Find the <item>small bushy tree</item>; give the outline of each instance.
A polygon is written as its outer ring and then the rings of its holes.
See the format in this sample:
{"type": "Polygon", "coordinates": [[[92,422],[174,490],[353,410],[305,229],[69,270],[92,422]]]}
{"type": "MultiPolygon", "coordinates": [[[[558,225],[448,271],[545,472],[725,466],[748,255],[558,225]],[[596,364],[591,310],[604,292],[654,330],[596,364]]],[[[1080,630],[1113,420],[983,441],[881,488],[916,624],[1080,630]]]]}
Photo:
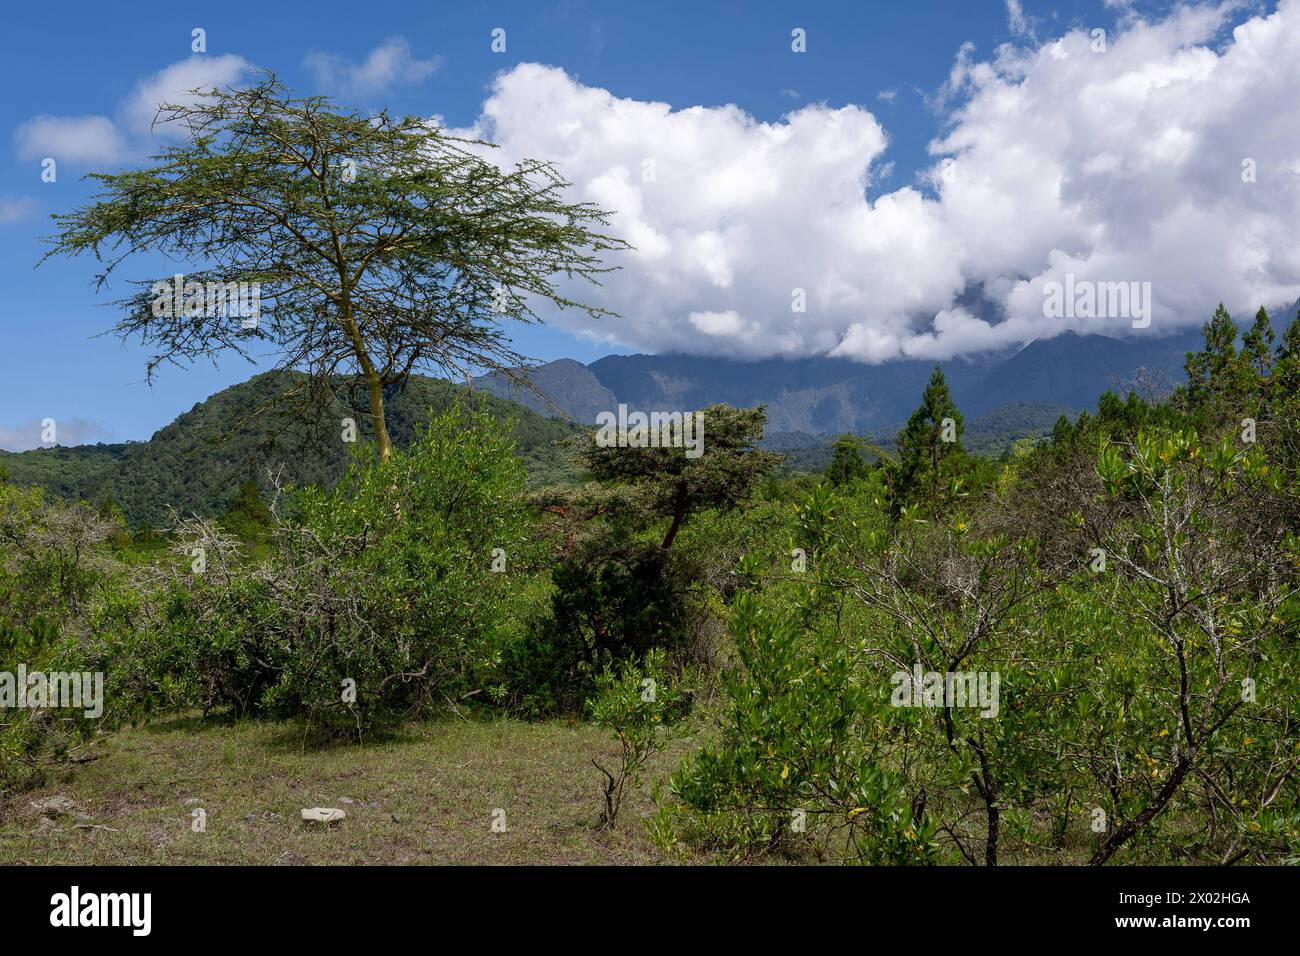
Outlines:
{"type": "Polygon", "coordinates": [[[593,764],[605,778],[602,789],[604,805],[598,828],[615,828],[620,810],[629,789],[640,785],[642,772],[648,760],[661,750],[668,741],[671,726],[682,714],[686,700],[669,678],[663,648],[649,650],[641,664],[625,662],[617,668],[607,667],[596,680],[594,696],[587,701],[587,713],[593,723],[614,733],[618,746],[617,763],[613,769],[606,768],[600,761],[593,759],[593,764]]]}

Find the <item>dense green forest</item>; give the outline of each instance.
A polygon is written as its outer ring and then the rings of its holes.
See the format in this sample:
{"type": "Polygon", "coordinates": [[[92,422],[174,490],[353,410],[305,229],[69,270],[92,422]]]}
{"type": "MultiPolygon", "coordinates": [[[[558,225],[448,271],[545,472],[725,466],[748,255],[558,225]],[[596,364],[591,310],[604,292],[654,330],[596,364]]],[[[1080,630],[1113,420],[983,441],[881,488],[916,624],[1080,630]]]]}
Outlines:
{"type": "MultiPolygon", "coordinates": [[[[764,447],[762,409],[704,407],[704,453],[694,458],[672,441],[604,443],[559,423],[526,417],[511,429],[492,405],[429,381],[390,403],[402,439],[388,460],[364,452],[317,471],[318,484],[272,493],[236,467],[255,435],[233,431],[228,476],[181,497],[184,455],[232,431],[238,389],[214,398],[148,460],[124,453],[111,468],[137,468],[140,499],[113,496],[149,521],[162,516],[146,499],[232,504],[215,520],[177,510],[156,551],[143,556],[124,534],[121,516],[95,503],[111,469],[89,454],[67,500],[11,480],[0,487],[0,664],[103,671],[107,684],[104,720],[49,720],[6,709],[0,743],[5,788],[26,787],[121,723],[180,713],[282,720],[318,743],[380,739],[407,721],[443,717],[583,718],[610,732],[617,756],[598,755],[599,828],[628,827],[623,800],[670,738],[692,740],[676,770],[656,782],[656,812],[643,823],[667,857],[894,863],[1293,863],[1300,859],[1300,694],[1300,497],[1300,322],[1277,335],[1262,309],[1243,337],[1221,306],[1186,365],[1187,382],[1163,402],[1105,393],[1093,411],[1059,418],[1049,435],[993,457],[971,450],[963,417],[938,369],[888,449],[838,441],[824,474],[792,474],[764,447]]],[[[57,463],[57,451],[16,460],[57,463]]]]}
{"type": "MultiPolygon", "coordinates": [[[[372,437],[368,417],[357,409],[357,391],[338,378],[330,389],[310,391],[304,374],[270,371],[214,395],[157,432],[149,441],[40,449],[19,453],[0,453],[0,462],[15,483],[39,486],[63,500],[117,505],[131,527],[155,527],[167,520],[168,511],[212,517],[225,510],[243,481],[254,480],[265,493],[274,474],[285,484],[333,485],[349,464],[349,445],[341,441],[343,418],[355,421],[357,444],[372,437]]],[[[519,405],[439,379],[413,375],[403,388],[391,387],[389,406],[394,442],[405,447],[415,436],[417,423],[459,402],[469,402],[508,423],[518,451],[533,482],[550,483],[570,476],[560,444],[572,438],[577,430],[559,419],[543,417],[519,405]]]]}

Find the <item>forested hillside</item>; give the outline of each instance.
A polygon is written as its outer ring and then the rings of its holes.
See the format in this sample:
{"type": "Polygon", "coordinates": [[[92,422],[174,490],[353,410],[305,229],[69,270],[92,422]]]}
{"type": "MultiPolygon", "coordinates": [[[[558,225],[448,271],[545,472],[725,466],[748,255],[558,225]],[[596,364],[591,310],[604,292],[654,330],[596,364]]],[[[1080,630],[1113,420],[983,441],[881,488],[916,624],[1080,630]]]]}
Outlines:
{"type": "MultiPolygon", "coordinates": [[[[304,385],[304,377],[293,373],[265,373],[211,396],[143,442],[57,447],[17,453],[0,452],[0,462],[16,483],[35,485],[66,501],[115,502],[132,526],[164,524],[168,505],[183,514],[216,515],[229,505],[241,483],[251,479],[268,491],[268,470],[278,473],[285,484],[331,486],[345,471],[351,446],[341,440],[341,419],[353,417],[359,442],[371,436],[366,415],[346,407],[350,397],[317,399],[312,415],[305,420],[296,414],[298,402],[283,400],[304,385]]],[[[571,481],[577,476],[566,444],[583,429],[533,397],[540,412],[476,388],[416,375],[403,390],[392,389],[390,430],[398,447],[410,444],[418,423],[460,401],[471,401],[497,418],[513,422],[511,433],[534,486],[571,481]]],[[[1046,436],[1060,415],[1073,415],[1073,409],[1047,403],[1021,402],[973,420],[968,429],[968,445],[984,454],[999,455],[1021,438],[1046,436]]],[[[833,438],[805,433],[772,433],[762,446],[786,455],[788,467],[795,472],[822,471],[830,461],[833,438]]],[[[871,438],[886,448],[892,444],[892,433],[888,430],[871,438]]]]}
{"type": "MultiPolygon", "coordinates": [[[[170,507],[183,514],[211,516],[226,508],[243,482],[252,479],[266,490],[269,470],[279,473],[283,483],[333,485],[346,469],[354,446],[342,440],[342,418],[351,417],[356,423],[357,444],[372,437],[367,416],[347,404],[358,399],[340,388],[339,398],[306,396],[305,376],[284,372],[263,374],[211,396],[143,442],[38,449],[20,453],[0,453],[0,462],[15,483],[36,485],[67,501],[84,500],[93,504],[114,501],[131,525],[161,526],[170,507]],[[307,400],[311,413],[301,417],[296,410],[307,400]]],[[[438,379],[414,375],[404,389],[391,388],[389,427],[398,446],[405,446],[415,437],[417,424],[461,401],[469,401],[500,420],[512,422],[511,435],[533,481],[541,483],[568,479],[573,475],[561,444],[578,430],[569,423],[544,417],[511,402],[438,379]]]]}

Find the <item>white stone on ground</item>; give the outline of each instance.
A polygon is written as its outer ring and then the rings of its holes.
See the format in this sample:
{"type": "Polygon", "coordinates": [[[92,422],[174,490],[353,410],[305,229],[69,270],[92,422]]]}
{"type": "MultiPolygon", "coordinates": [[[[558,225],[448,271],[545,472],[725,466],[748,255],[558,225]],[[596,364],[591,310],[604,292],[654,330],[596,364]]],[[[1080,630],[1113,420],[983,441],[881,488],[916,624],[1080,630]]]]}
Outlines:
{"type": "Polygon", "coordinates": [[[342,809],[316,807],[301,810],[301,815],[304,822],[316,822],[328,824],[342,821],[346,814],[342,809]]]}

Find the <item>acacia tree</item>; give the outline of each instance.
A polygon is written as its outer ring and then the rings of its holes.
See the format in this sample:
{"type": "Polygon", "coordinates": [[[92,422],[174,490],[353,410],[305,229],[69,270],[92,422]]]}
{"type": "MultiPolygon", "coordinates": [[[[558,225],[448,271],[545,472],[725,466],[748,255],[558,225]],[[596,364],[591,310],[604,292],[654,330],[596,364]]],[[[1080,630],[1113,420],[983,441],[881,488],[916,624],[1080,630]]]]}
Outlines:
{"type": "Polygon", "coordinates": [[[732,509],[749,497],[760,480],[782,460],[780,455],[756,447],[763,437],[766,419],[765,407],[739,408],[717,403],[694,413],[702,422],[700,455],[693,457],[673,440],[673,428],[665,426],[661,433],[653,434],[653,426],[643,430],[641,439],[625,440],[636,431],[623,432],[615,444],[602,444],[596,436],[590,436],[578,455],[582,464],[599,481],[613,486],[634,485],[645,490],[645,506],[654,516],[671,519],[659,550],[665,560],[679,531],[690,515],[705,508],[732,509]]]}
{"type": "Polygon", "coordinates": [[[112,331],[155,349],[146,367],[150,378],[162,363],[183,364],[231,350],[251,360],[253,349],[270,347],[280,367],[306,370],[312,398],[342,375],[364,384],[379,455],[386,460],[392,449],[384,412],[384,388],[403,384],[416,368],[432,367],[460,377],[475,369],[511,372],[523,361],[504,338],[503,319],[538,322],[537,307],[573,308],[596,318],[614,313],[567,298],[556,279],[580,278],[598,284],[606,253],[628,246],[603,232],[610,214],[589,203],[564,201],[568,184],[549,163],[528,159],[504,170],[483,157],[492,144],[451,137],[421,118],[339,112],[325,97],[295,98],[270,73],[251,87],[191,91],[192,103],[162,106],[154,123],[183,131],[183,140],[154,156],[155,167],[92,176],[104,189],[90,204],[54,217],[59,228],[46,255],[92,253],[104,264],[97,288],[133,253],[153,252],[190,265],[180,309],[159,309],[160,287],[150,280],[134,283],[140,291],[121,301],[126,313],[112,331]],[[255,324],[201,297],[210,282],[219,290],[240,282],[260,284],[260,313],[255,324]]]}

